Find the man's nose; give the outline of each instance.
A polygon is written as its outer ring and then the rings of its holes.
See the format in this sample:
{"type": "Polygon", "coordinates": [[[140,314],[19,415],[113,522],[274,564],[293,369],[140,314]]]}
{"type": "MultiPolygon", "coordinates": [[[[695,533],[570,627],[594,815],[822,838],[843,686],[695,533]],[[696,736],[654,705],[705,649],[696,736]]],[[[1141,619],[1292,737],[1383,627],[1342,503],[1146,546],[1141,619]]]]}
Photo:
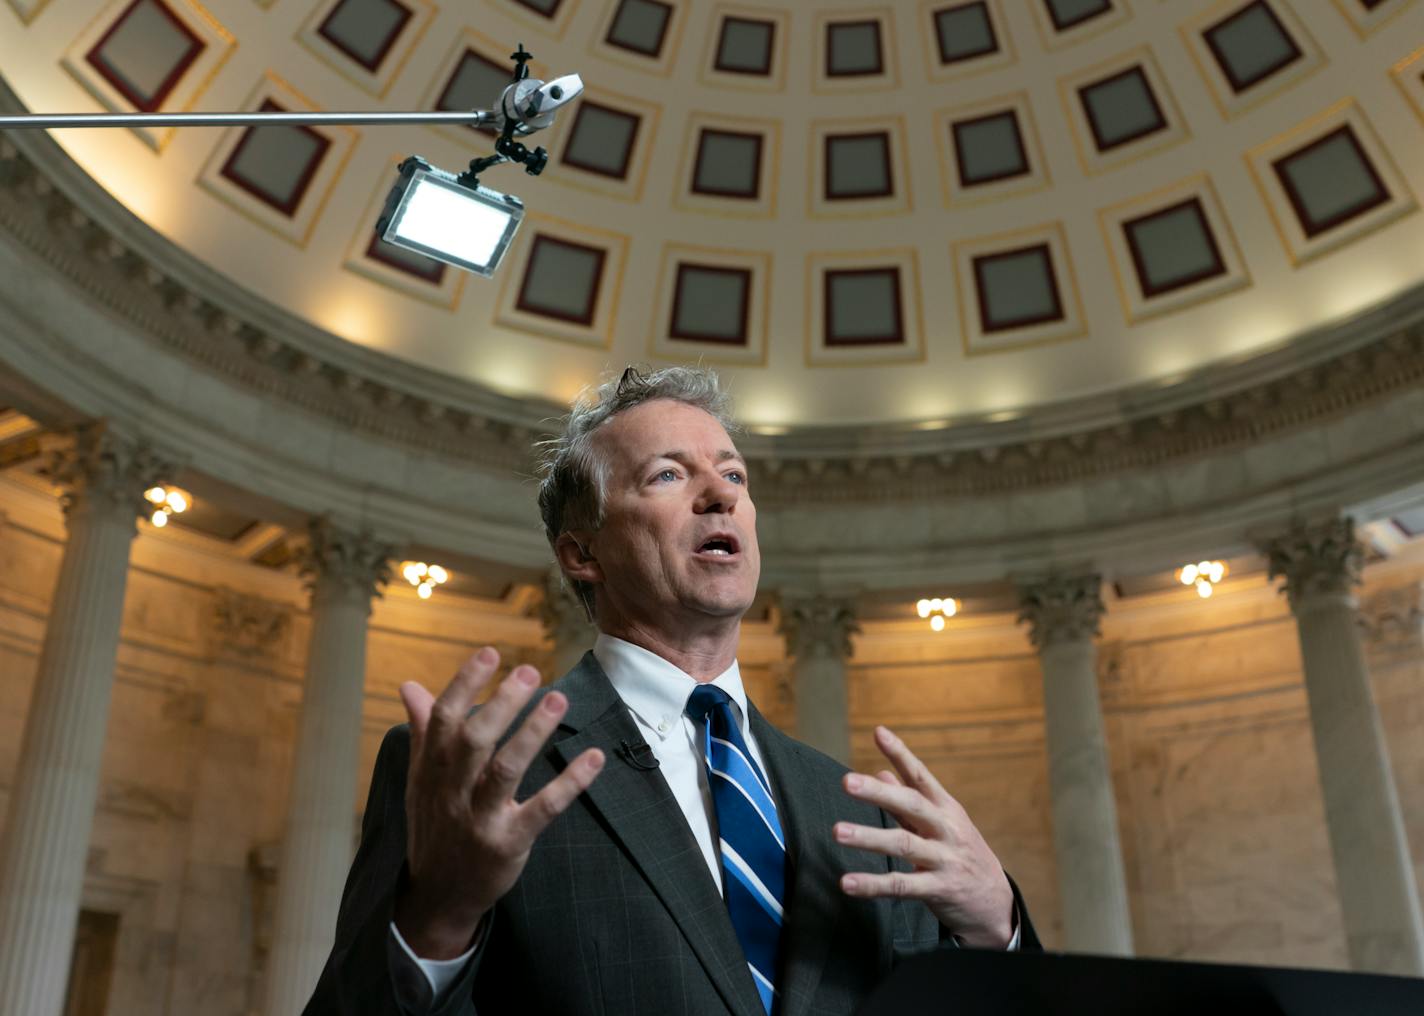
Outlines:
{"type": "Polygon", "coordinates": [[[702,485],[694,505],[694,510],[698,513],[725,513],[733,511],[741,496],[742,488],[723,475],[716,474],[706,480],[702,485]]]}

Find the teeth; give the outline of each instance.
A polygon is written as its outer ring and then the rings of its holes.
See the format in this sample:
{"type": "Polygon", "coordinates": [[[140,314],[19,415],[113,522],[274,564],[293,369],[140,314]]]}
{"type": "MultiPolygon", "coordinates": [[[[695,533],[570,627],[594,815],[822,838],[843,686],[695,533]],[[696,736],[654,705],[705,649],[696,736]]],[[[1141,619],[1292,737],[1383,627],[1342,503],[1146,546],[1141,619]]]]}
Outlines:
{"type": "Polygon", "coordinates": [[[722,548],[712,548],[702,551],[702,553],[726,556],[730,556],[730,551],[722,548]]]}

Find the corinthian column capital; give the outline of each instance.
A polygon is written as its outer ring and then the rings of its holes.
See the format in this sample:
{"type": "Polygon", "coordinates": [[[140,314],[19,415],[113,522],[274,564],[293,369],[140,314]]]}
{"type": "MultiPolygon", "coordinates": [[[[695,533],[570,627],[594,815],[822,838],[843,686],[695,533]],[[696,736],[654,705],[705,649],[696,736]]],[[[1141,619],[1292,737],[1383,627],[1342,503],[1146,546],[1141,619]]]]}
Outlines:
{"type": "Polygon", "coordinates": [[[802,660],[816,656],[849,659],[853,652],[851,636],[861,631],[855,615],[853,601],[847,598],[783,595],[780,631],[785,638],[789,652],[795,659],[802,660]]]}
{"type": "Polygon", "coordinates": [[[144,442],[119,436],[105,420],[82,424],[68,431],[63,442],[49,454],[42,474],[62,488],[62,503],[67,518],[73,518],[76,513],[92,511],[128,516],[134,521],[148,511],[143,495],[146,490],[162,481],[176,466],[161,458],[144,442]]]}
{"type": "Polygon", "coordinates": [[[1285,533],[1261,543],[1260,548],[1268,559],[1270,579],[1285,578],[1284,589],[1292,609],[1297,610],[1309,598],[1319,595],[1350,597],[1360,581],[1364,558],[1363,547],[1356,538],[1353,519],[1338,517],[1317,523],[1295,522],[1285,533]]]}
{"type": "Polygon", "coordinates": [[[321,595],[339,595],[368,600],[379,594],[392,575],[391,560],[397,551],[393,545],[376,539],[367,531],[358,532],[337,526],[324,517],[311,520],[308,530],[309,540],[300,560],[300,570],[315,598],[321,595]]]}
{"type": "Polygon", "coordinates": [[[1030,639],[1035,647],[1041,650],[1059,642],[1090,640],[1098,635],[1105,606],[1101,597],[1101,576],[1095,573],[1079,574],[1056,574],[1020,581],[1020,612],[1017,620],[1030,624],[1030,639]]]}

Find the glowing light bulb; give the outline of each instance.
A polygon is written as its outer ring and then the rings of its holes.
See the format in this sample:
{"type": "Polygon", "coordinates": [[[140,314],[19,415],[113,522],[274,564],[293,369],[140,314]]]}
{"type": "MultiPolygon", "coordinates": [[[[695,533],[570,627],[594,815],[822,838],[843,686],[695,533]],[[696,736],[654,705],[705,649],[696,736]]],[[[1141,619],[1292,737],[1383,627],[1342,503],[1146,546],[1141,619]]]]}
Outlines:
{"type": "Polygon", "coordinates": [[[1192,585],[1196,582],[1198,575],[1198,569],[1196,565],[1188,564],[1181,569],[1180,576],[1180,580],[1183,584],[1188,586],[1192,585]]]}
{"type": "Polygon", "coordinates": [[[1212,563],[1208,578],[1213,583],[1220,583],[1225,576],[1226,572],[1225,563],[1218,561],[1212,563]]]}
{"type": "Polygon", "coordinates": [[[186,511],[189,505],[185,497],[179,491],[172,491],[167,494],[166,503],[174,513],[180,513],[186,511]]]}
{"type": "Polygon", "coordinates": [[[417,593],[421,599],[429,599],[432,593],[433,587],[429,581],[420,583],[417,587],[417,593]]]}
{"type": "Polygon", "coordinates": [[[929,607],[932,612],[943,610],[943,600],[940,598],[931,598],[929,601],[929,607]]]}
{"type": "Polygon", "coordinates": [[[1200,597],[1204,599],[1209,598],[1213,595],[1214,589],[1211,583],[1203,579],[1196,583],[1196,589],[1200,597]]]}
{"type": "Polygon", "coordinates": [[[402,574],[410,584],[415,585],[419,584],[421,577],[418,565],[414,562],[407,562],[403,567],[402,574]]]}
{"type": "Polygon", "coordinates": [[[428,569],[428,576],[435,584],[442,584],[448,580],[448,572],[442,567],[438,565],[430,565],[428,569]]]}
{"type": "Polygon", "coordinates": [[[929,616],[931,608],[929,599],[923,598],[916,602],[916,609],[919,617],[926,618],[929,616]]]}
{"type": "Polygon", "coordinates": [[[161,486],[156,486],[146,490],[144,495],[145,499],[154,504],[162,504],[165,500],[167,496],[167,491],[161,486]]]}
{"type": "Polygon", "coordinates": [[[932,630],[939,632],[944,630],[946,622],[943,615],[937,614],[929,619],[932,630]]]}
{"type": "Polygon", "coordinates": [[[943,613],[947,616],[954,616],[957,614],[959,607],[958,601],[953,598],[946,598],[943,602],[943,613]]]}
{"type": "Polygon", "coordinates": [[[154,512],[151,519],[152,524],[159,529],[167,525],[168,519],[168,513],[160,510],[154,512]]]}

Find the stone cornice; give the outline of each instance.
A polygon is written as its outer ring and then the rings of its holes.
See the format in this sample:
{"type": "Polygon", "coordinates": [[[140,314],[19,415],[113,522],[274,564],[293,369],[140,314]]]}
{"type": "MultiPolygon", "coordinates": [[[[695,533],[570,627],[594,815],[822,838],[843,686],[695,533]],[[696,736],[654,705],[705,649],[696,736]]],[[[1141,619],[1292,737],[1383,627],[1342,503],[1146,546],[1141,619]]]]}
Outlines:
{"type": "MultiPolygon", "coordinates": [[[[755,466],[758,502],[765,507],[1001,494],[1074,482],[1244,447],[1260,439],[1326,421],[1424,382],[1424,287],[1354,319],[1318,330],[1249,360],[1213,366],[1177,383],[1133,389],[1031,410],[1013,421],[965,420],[932,431],[902,426],[810,428],[775,437],[752,433],[738,439],[755,466]]],[[[0,227],[37,258],[164,348],[256,394],[285,402],[399,446],[474,464],[508,475],[530,472],[532,443],[561,408],[548,403],[504,397],[481,386],[385,356],[312,327],[189,258],[112,199],[44,134],[0,138],[0,227]]],[[[0,107],[13,102],[0,86],[0,107]]]]}

